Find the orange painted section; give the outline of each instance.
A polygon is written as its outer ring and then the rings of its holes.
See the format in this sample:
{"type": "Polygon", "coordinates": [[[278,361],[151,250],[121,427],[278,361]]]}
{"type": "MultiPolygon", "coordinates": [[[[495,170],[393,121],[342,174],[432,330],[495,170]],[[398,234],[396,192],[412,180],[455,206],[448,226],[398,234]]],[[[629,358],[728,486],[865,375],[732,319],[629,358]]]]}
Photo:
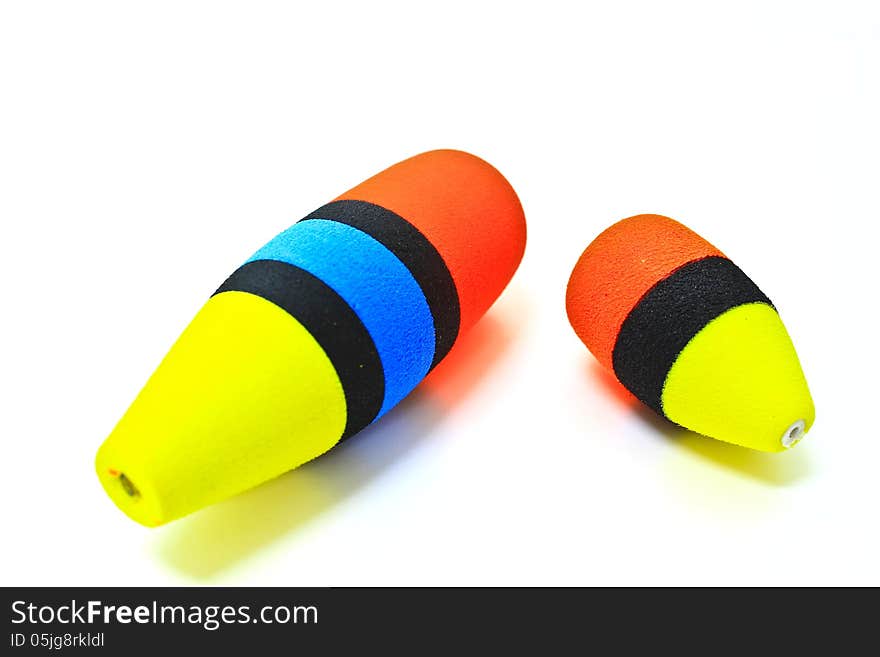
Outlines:
{"type": "Polygon", "coordinates": [[[450,272],[458,292],[461,315],[460,334],[470,328],[487,310],[508,283],[519,265],[525,248],[526,234],[525,217],[518,197],[508,182],[494,167],[477,157],[461,151],[437,150],[418,155],[394,165],[344,193],[337,200],[358,200],[374,203],[394,212],[412,223],[437,249],[450,272]]]}
{"type": "Polygon", "coordinates": [[[566,307],[570,323],[579,337],[602,364],[613,371],[612,354],[619,331],[628,314],[654,285],[687,263],[710,256],[724,256],[720,251],[693,231],[673,219],[659,215],[645,214],[624,219],[605,230],[589,245],[580,257],[569,280],[566,297],[566,307]]]}

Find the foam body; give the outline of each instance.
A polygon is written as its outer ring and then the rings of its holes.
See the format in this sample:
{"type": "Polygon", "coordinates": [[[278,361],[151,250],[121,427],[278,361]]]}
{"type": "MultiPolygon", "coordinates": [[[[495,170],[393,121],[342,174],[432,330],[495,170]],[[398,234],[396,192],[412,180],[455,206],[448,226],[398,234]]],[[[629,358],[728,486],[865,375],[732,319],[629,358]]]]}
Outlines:
{"type": "Polygon", "coordinates": [[[500,173],[479,158],[457,151],[434,151],[403,161],[326,205],[275,237],[230,275],[191,322],[100,449],[95,462],[99,479],[111,498],[128,516],[150,527],[161,524],[263,482],[316,457],[377,419],[405,397],[450,350],[459,336],[485,312],[513,275],[525,247],[525,220],[516,195],[500,173]]]}
{"type": "Polygon", "coordinates": [[[772,302],[734,263],[701,237],[676,221],[659,215],[641,215],[620,221],[599,235],[582,254],[569,281],[566,302],[570,323],[589,349],[639,400],[674,422],[707,436],[765,451],[781,451],[792,445],[790,430],[799,424],[798,439],[814,422],[814,405],[794,347],[772,302]]]}

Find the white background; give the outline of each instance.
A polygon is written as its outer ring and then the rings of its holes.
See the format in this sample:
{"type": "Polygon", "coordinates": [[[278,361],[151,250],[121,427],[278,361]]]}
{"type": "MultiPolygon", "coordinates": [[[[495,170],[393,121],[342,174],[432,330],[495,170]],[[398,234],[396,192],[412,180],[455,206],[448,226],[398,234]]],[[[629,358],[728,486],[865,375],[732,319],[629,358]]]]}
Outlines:
{"type": "Polygon", "coordinates": [[[0,257],[3,301],[0,327],[2,558],[2,584],[354,584],[880,584],[877,388],[877,226],[880,219],[880,6],[877,2],[489,3],[425,3],[5,2],[0,10],[0,257]],[[275,233],[364,178],[405,157],[438,147],[467,149],[497,166],[519,192],[530,235],[523,265],[497,304],[425,385],[380,423],[324,458],[252,491],[155,531],[128,521],[105,496],[93,472],[93,454],[191,316],[228,273],[275,233]],[[776,302],[798,349],[818,408],[815,428],[796,450],[778,456],[754,453],[676,430],[628,401],[570,330],[564,311],[565,284],[578,254],[607,224],[642,211],[668,214],[691,226],[730,255],[776,302]]]}

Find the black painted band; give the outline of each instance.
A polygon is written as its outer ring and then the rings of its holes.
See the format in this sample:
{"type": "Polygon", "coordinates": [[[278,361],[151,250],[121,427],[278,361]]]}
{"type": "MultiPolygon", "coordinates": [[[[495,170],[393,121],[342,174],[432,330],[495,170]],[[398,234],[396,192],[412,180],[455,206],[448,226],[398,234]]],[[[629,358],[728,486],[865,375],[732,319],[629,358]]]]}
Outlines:
{"type": "Polygon", "coordinates": [[[434,246],[417,228],[400,216],[380,206],[365,201],[342,200],[329,203],[306,216],[302,221],[313,219],[331,220],[346,224],[367,234],[379,242],[395,255],[407,268],[422,290],[433,318],[435,334],[435,348],[431,368],[446,356],[456,340],[460,326],[460,309],[458,293],[451,275],[441,256],[434,246]]]}
{"type": "Polygon", "coordinates": [[[662,393],[667,374],[678,356],[692,338],[711,321],[731,308],[748,303],[772,303],[759,289],[730,259],[713,256],[689,262],[652,287],[627,316],[618,335],[612,355],[614,371],[621,383],[645,404],[662,414],[662,393]]]}
{"type": "Polygon", "coordinates": [[[218,289],[214,295],[230,291],[245,292],[259,296],[283,309],[301,323],[322,347],[336,370],[344,392],[347,409],[347,419],[342,439],[348,438],[372,422],[380,409],[384,398],[384,373],[378,353],[372,339],[358,316],[334,290],[314,275],[298,267],[275,260],[257,260],[241,265],[218,289]]]}

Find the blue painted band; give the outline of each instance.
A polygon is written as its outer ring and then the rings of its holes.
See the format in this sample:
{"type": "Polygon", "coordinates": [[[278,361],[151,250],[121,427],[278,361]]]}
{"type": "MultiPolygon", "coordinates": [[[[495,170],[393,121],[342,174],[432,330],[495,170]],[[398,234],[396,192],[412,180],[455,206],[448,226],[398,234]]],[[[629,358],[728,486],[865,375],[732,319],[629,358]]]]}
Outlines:
{"type": "Polygon", "coordinates": [[[275,237],[251,257],[249,262],[257,260],[277,260],[302,268],[320,279],[344,299],[358,316],[372,338],[381,361],[385,378],[385,394],[378,418],[403,399],[427,375],[434,356],[435,342],[433,317],[422,290],[405,265],[386,247],[362,231],[339,222],[316,219],[295,224],[275,237]]]}

